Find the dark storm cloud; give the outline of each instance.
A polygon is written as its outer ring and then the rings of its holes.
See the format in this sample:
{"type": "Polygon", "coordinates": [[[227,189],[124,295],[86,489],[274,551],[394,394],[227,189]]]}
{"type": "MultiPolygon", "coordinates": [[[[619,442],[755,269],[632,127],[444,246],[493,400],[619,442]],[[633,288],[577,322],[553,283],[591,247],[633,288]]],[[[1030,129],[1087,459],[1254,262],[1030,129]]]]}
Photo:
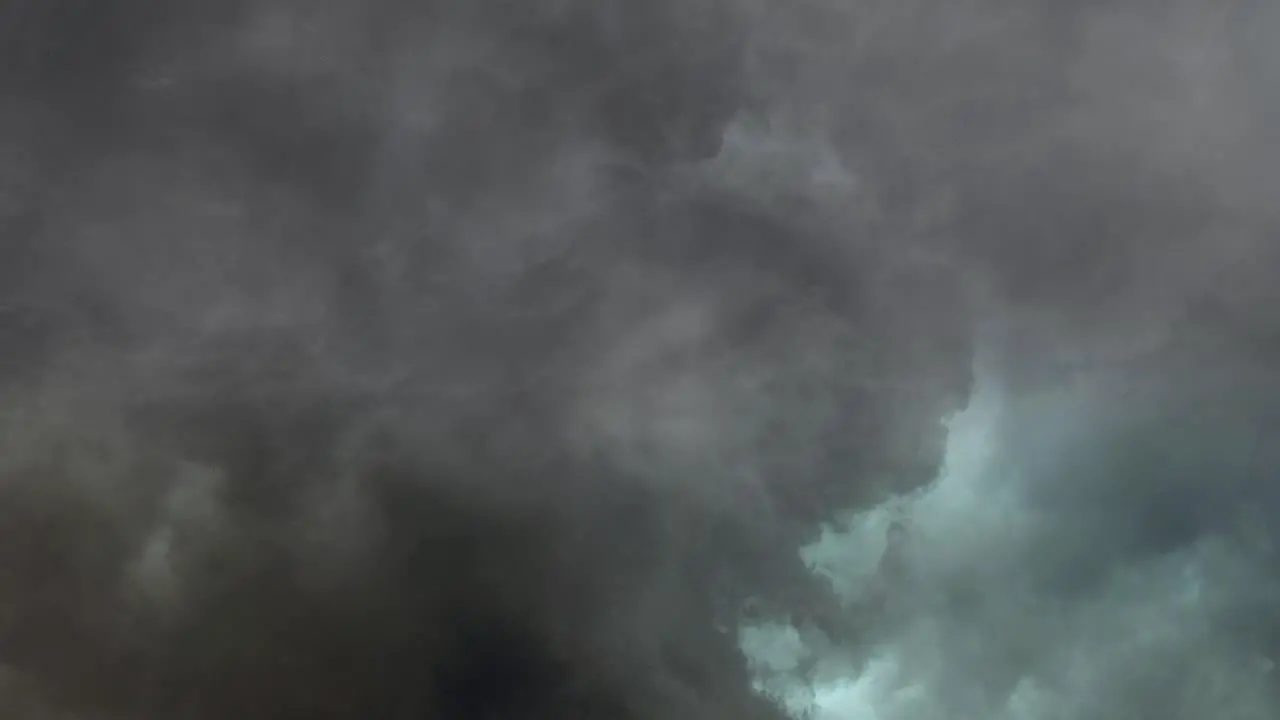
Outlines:
{"type": "MultiPolygon", "coordinates": [[[[968,409],[951,423],[946,462],[930,488],[855,513],[847,531],[830,532],[804,552],[856,609],[874,586],[875,567],[889,520],[902,517],[913,532],[914,585],[896,598],[901,607],[862,643],[834,642],[802,619],[748,622],[742,640],[766,691],[821,718],[920,717],[1271,716],[1274,712],[1274,535],[1259,518],[1274,507],[1272,435],[1275,431],[1274,318],[1263,289],[1275,274],[1275,213],[1262,198],[1276,186],[1267,114],[1275,102],[1257,40],[1267,14],[1258,3],[1099,4],[1050,13],[975,3],[884,13],[880,36],[935,39],[880,56],[888,81],[873,107],[893,114],[883,122],[917,158],[901,181],[916,200],[940,194],[949,213],[923,237],[930,250],[975,272],[993,332],[980,339],[979,380],[968,409]]],[[[820,82],[811,102],[822,107],[836,93],[820,82]]]]}
{"type": "MultiPolygon", "coordinates": [[[[0,660],[12,715],[102,717],[769,717],[776,711],[754,695],[731,628],[742,599],[829,620],[836,602],[794,553],[821,520],[933,479],[944,448],[940,417],[965,405],[977,317],[1001,326],[995,371],[1016,394],[1088,367],[1169,369],[1149,397],[1170,397],[1180,368],[1219,370],[1228,355],[1249,366],[1268,346],[1269,314],[1253,309],[1268,292],[1261,247],[1275,222],[1265,189],[1270,176],[1266,12],[1251,5],[998,3],[506,2],[10,2],[0,5],[0,367],[3,371],[0,660]]],[[[1129,526],[1156,490],[1115,495],[1044,476],[1036,497],[1060,511],[1024,547],[1047,547],[1079,517],[1093,516],[1096,544],[1050,562],[1067,576],[1129,526]]],[[[1184,480],[1169,517],[1130,531],[1115,564],[1160,547],[1184,547],[1230,512],[1180,510],[1219,496],[1184,480]]],[[[1252,498],[1250,466],[1231,487],[1252,498]]]]}

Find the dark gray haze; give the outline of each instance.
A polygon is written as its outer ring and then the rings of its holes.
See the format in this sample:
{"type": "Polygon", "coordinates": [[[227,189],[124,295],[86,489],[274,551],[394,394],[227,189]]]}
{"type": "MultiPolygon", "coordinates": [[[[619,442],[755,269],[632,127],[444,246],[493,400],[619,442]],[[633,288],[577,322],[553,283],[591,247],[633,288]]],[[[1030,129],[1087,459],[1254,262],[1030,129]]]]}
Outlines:
{"type": "Polygon", "coordinates": [[[1280,7],[1265,0],[1082,1],[912,0],[0,0],[0,714],[7,718],[242,720],[337,718],[866,719],[1277,718],[1280,586],[1272,516],[1280,497],[1280,55],[1280,7]]]}

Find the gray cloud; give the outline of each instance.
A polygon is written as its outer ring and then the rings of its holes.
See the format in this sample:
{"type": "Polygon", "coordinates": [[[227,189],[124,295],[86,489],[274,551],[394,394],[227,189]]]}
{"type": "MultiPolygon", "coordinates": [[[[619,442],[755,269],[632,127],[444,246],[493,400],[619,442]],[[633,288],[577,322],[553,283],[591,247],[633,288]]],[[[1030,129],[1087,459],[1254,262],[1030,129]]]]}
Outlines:
{"type": "MultiPolygon", "coordinates": [[[[13,2],[0,3],[0,517],[6,539],[0,588],[0,705],[16,717],[778,717],[757,691],[733,630],[740,613],[814,621],[843,656],[866,657],[870,636],[939,703],[969,684],[1020,694],[1024,715],[1155,712],[1160,675],[1127,677],[1157,655],[1221,664],[1222,688],[1270,708],[1248,673],[1268,652],[1209,622],[1262,614],[1267,562],[1244,544],[1247,510],[1267,506],[1271,315],[1274,74],[1263,3],[966,3],[542,2],[13,2]],[[816,545],[858,567],[871,563],[886,507],[914,508],[933,593],[967,598],[960,610],[920,609],[927,631],[857,635],[866,619],[836,610],[863,575],[836,562],[834,593],[799,557],[825,522],[852,512],[871,549],[816,545]],[[963,407],[1001,409],[993,454],[950,482],[963,433],[939,421],[963,407]],[[1148,609],[1178,620],[1145,646],[1112,649],[1148,609]],[[1178,606],[1186,570],[1218,590],[1178,606]],[[990,383],[970,393],[975,346],[990,383]],[[908,664],[918,640],[939,649],[908,664]]],[[[1180,678],[1201,666],[1156,664],[1180,678]]]]}

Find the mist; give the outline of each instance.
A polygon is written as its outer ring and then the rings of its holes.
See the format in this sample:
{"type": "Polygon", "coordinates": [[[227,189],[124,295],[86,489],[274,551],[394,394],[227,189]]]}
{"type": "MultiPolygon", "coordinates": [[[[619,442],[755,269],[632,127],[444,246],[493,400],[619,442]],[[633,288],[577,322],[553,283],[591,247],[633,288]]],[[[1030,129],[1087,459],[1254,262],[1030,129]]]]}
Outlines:
{"type": "Polygon", "coordinates": [[[1275,717],[1277,630],[1272,436],[1280,415],[1276,299],[1280,92],[1279,13],[1260,0],[1084,3],[879,1],[293,0],[3,0],[0,20],[0,710],[14,718],[987,718],[1275,717]]]}

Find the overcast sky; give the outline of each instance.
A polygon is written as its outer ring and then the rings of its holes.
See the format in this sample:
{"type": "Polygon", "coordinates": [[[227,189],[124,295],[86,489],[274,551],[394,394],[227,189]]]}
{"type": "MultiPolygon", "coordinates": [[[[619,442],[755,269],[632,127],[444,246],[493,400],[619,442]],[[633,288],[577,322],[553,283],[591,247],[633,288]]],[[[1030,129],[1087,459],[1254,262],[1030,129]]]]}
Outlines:
{"type": "Polygon", "coordinates": [[[1273,48],[1280,13],[1263,0],[1066,2],[874,0],[530,0],[229,0],[0,0],[0,709],[18,718],[773,718],[813,710],[820,719],[1274,717],[1273,506],[1276,405],[1280,56],[1273,48]],[[893,518],[906,526],[910,589],[890,593],[888,616],[863,606],[893,518]]]}

